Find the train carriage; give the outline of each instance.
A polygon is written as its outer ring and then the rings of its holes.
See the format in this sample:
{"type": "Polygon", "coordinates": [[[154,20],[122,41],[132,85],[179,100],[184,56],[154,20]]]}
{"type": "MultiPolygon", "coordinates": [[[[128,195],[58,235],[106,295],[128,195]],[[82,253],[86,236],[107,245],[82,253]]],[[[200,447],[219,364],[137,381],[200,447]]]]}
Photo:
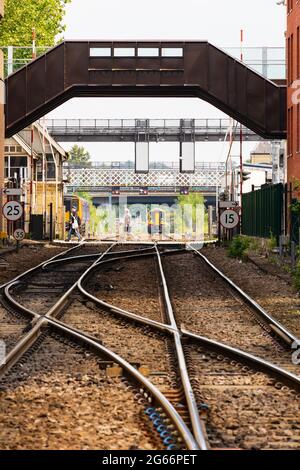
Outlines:
{"type": "Polygon", "coordinates": [[[65,215],[65,220],[66,230],[68,230],[70,220],[71,216],[71,211],[74,206],[81,221],[81,225],[80,229],[81,235],[86,235],[87,233],[90,219],[90,215],[89,202],[83,198],[79,196],[75,195],[69,195],[64,197],[65,215]]]}
{"type": "Polygon", "coordinates": [[[151,234],[163,234],[166,224],[166,211],[158,208],[155,208],[148,212],[148,233],[151,234]]]}

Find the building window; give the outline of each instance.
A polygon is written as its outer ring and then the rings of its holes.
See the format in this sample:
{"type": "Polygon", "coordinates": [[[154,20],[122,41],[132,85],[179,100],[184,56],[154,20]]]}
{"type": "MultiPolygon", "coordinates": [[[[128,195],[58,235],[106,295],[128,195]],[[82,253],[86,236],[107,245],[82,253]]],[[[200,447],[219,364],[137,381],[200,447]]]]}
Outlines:
{"type": "Polygon", "coordinates": [[[292,83],[294,79],[294,36],[292,33],[291,38],[291,49],[290,53],[291,69],[290,83],[292,83]]]}
{"type": "Polygon", "coordinates": [[[5,178],[16,178],[19,183],[22,180],[27,179],[28,175],[27,161],[27,157],[25,156],[16,157],[14,156],[6,156],[5,159],[5,166],[4,170],[5,178]]]}
{"type": "Polygon", "coordinates": [[[153,48],[147,47],[145,48],[138,48],[138,56],[141,57],[159,57],[159,48],[153,48]]]}
{"type": "Polygon", "coordinates": [[[47,180],[55,180],[56,175],[55,164],[52,154],[46,154],[47,170],[46,174],[47,176],[47,180]]]}
{"type": "Polygon", "coordinates": [[[135,55],[135,48],[125,48],[119,47],[121,48],[114,48],[114,57],[134,57],[135,55]]]}
{"type": "Polygon", "coordinates": [[[42,161],[40,158],[35,164],[35,180],[38,181],[42,181],[43,177],[42,161]]]}
{"type": "Polygon", "coordinates": [[[293,10],[293,6],[294,0],[287,0],[287,12],[289,13],[293,10]]]}
{"type": "Polygon", "coordinates": [[[298,79],[300,76],[300,28],[298,25],[297,30],[297,75],[296,79],[298,79]]]}
{"type": "Polygon", "coordinates": [[[90,48],[90,57],[110,57],[111,55],[111,48],[90,48]]]}
{"type": "Polygon", "coordinates": [[[291,154],[291,108],[289,108],[288,111],[287,121],[288,133],[288,146],[287,144],[288,149],[287,149],[289,157],[291,154]]]}
{"type": "Polygon", "coordinates": [[[294,112],[293,107],[290,107],[288,111],[288,152],[289,156],[292,156],[294,149],[293,135],[294,125],[294,112]]]}
{"type": "Polygon", "coordinates": [[[297,148],[297,152],[300,152],[300,104],[297,104],[297,129],[296,134],[297,148]]]}
{"type": "Polygon", "coordinates": [[[287,75],[288,84],[290,84],[291,80],[291,75],[290,71],[291,65],[291,53],[290,40],[290,36],[287,41],[287,70],[287,75]]]}
{"type": "Polygon", "coordinates": [[[183,49],[181,48],[162,48],[162,54],[161,52],[162,57],[183,57],[183,49]]]}

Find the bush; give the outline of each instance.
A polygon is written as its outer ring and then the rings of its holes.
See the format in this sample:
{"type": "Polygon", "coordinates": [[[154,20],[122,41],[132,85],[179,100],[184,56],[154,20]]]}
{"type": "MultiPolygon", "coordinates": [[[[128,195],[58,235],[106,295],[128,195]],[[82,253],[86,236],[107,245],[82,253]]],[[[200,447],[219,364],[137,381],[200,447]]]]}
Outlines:
{"type": "Polygon", "coordinates": [[[294,270],[293,275],[294,282],[294,286],[298,292],[299,290],[300,292],[300,261],[298,261],[294,270]]]}
{"type": "Polygon", "coordinates": [[[228,254],[230,257],[242,259],[246,257],[246,253],[250,245],[250,240],[249,238],[238,235],[239,236],[235,236],[231,242],[228,250],[228,254]]]}

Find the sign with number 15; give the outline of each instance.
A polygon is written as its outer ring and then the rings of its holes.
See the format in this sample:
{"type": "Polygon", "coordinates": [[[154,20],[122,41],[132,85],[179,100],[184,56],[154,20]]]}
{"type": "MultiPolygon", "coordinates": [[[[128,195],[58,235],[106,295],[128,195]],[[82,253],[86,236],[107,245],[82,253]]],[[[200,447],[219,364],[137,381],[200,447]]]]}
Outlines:
{"type": "Polygon", "coordinates": [[[227,210],[223,212],[220,217],[220,222],[222,226],[226,229],[231,229],[236,228],[239,222],[239,215],[233,210],[227,210]]]}

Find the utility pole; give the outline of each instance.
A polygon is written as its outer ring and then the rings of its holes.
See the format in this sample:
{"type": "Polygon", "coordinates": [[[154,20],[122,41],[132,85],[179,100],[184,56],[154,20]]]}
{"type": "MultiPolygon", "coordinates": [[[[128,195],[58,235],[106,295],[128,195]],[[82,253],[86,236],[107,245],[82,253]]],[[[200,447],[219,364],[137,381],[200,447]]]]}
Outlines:
{"type": "MultiPolygon", "coordinates": [[[[242,210],[243,202],[242,204],[243,192],[243,127],[241,123],[240,126],[240,233],[242,229],[242,210]]],[[[241,40],[241,61],[242,63],[244,58],[243,55],[243,48],[244,36],[244,32],[245,31],[241,30],[240,40],[241,40]]]]}
{"type": "Polygon", "coordinates": [[[36,30],[34,26],[32,29],[32,60],[35,60],[37,56],[36,51],[36,30]]]}

